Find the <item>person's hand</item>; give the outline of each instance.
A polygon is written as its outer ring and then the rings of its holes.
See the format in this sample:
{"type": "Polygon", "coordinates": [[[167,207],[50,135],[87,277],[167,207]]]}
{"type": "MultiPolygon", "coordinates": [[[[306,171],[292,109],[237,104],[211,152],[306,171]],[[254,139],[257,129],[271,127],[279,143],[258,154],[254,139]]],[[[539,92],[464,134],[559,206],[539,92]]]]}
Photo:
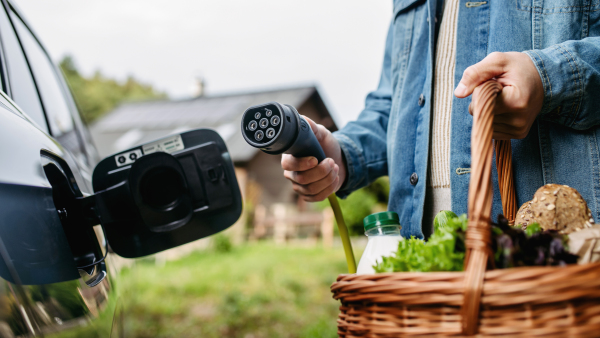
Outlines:
{"type": "MultiPolygon", "coordinates": [[[[454,92],[456,97],[463,98],[472,94],[475,87],[488,80],[495,79],[504,87],[498,96],[498,100],[494,109],[493,138],[501,140],[514,139],[521,139],[526,137],[535,119],[542,108],[544,96],[544,89],[537,69],[527,54],[518,52],[509,52],[505,53],[495,52],[489,55],[480,62],[467,68],[454,92]]],[[[472,114],[470,105],[468,111],[472,114]]]]}
{"type": "Polygon", "coordinates": [[[281,165],[284,170],[284,176],[292,182],[294,190],[305,200],[311,202],[322,201],[330,195],[338,190],[343,183],[346,176],[346,169],[339,143],[325,127],[317,124],[306,116],[304,116],[311,127],[327,158],[318,164],[316,157],[307,157],[297,158],[287,154],[282,155],[281,165]]]}

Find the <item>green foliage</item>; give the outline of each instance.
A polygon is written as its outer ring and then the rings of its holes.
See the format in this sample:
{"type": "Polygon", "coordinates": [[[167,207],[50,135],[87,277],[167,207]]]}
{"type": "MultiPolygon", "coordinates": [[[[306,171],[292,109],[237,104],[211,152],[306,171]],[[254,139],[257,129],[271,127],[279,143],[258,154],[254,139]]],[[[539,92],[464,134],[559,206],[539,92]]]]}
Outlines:
{"type": "Polygon", "coordinates": [[[230,239],[227,235],[221,233],[216,235],[211,238],[213,247],[216,252],[219,253],[227,253],[232,251],[233,247],[233,245],[230,239]]]}
{"type": "Polygon", "coordinates": [[[373,208],[377,203],[376,197],[365,189],[361,189],[354,192],[345,199],[340,201],[340,205],[350,236],[357,235],[364,235],[364,230],[363,219],[367,216],[373,213],[373,208]]]}
{"type": "Polygon", "coordinates": [[[127,101],[136,101],[152,99],[163,99],[168,97],[165,93],[157,91],[150,85],[142,83],[130,76],[122,83],[104,76],[98,70],[92,77],[85,77],[78,70],[72,57],[66,56],[61,61],[59,65],[67,81],[79,108],[81,114],[85,123],[90,123],[104,114],[112,110],[118,105],[127,101]]]}
{"type": "Polygon", "coordinates": [[[402,272],[406,271],[417,272],[442,271],[463,271],[464,254],[464,238],[467,225],[467,218],[465,214],[460,216],[448,219],[445,226],[438,226],[427,242],[413,237],[400,241],[395,256],[383,257],[381,262],[374,266],[375,272],[402,272]]]}
{"type": "Polygon", "coordinates": [[[369,185],[363,188],[366,192],[372,195],[377,199],[378,203],[382,203],[386,205],[388,204],[390,187],[389,184],[389,177],[381,177],[376,180],[369,185]]]}
{"type": "MultiPolygon", "coordinates": [[[[388,201],[389,189],[389,177],[380,177],[368,186],[360,189],[352,193],[345,199],[340,199],[340,205],[350,236],[364,235],[363,219],[367,216],[373,213],[386,210],[388,201]]],[[[329,208],[329,202],[326,200],[317,204],[321,209],[325,208],[329,208]]],[[[335,228],[337,232],[337,224],[335,228]]]]}

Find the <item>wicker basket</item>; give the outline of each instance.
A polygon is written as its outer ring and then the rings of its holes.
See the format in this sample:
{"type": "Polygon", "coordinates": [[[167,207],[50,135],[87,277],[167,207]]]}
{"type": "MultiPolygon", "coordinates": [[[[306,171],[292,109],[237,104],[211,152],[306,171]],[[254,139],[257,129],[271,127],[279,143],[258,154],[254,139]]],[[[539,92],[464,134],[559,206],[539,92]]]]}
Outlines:
{"type": "MultiPolygon", "coordinates": [[[[339,337],[451,336],[504,337],[600,337],[600,264],[572,265],[565,267],[531,267],[486,271],[490,250],[490,218],[492,199],[491,176],[493,106],[502,86],[492,80],[477,88],[473,96],[472,168],[469,192],[469,220],[466,244],[465,272],[391,273],[368,275],[340,275],[331,288],[335,299],[342,301],[338,322],[339,337]]],[[[516,210],[510,148],[510,142],[496,142],[497,162],[504,214],[514,217],[516,210]]]]}

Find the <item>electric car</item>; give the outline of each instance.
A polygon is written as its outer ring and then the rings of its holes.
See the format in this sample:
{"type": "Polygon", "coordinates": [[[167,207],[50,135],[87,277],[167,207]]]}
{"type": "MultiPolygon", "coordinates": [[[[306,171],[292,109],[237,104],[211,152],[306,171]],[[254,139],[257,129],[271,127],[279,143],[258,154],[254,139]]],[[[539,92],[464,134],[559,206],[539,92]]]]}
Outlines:
{"type": "Polygon", "coordinates": [[[129,149],[100,161],[64,79],[12,1],[3,0],[0,13],[0,338],[37,336],[54,337],[124,337],[123,325],[124,313],[118,290],[118,271],[125,260],[119,257],[134,258],[145,256],[214,234],[233,224],[241,213],[241,196],[227,148],[217,132],[201,129],[175,135],[129,149]]]}

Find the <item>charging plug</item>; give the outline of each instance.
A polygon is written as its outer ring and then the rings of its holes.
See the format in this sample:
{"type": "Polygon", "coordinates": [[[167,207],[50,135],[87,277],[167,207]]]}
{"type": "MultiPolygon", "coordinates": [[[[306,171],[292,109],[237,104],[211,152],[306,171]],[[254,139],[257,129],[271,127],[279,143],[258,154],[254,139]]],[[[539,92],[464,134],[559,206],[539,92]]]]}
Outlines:
{"type": "Polygon", "coordinates": [[[326,158],[324,151],[318,142],[309,124],[297,111],[293,106],[270,101],[269,103],[262,104],[250,107],[244,112],[241,123],[242,134],[247,143],[269,154],[279,154],[283,153],[290,154],[296,157],[303,157],[312,156],[316,157],[319,163],[326,158]]]}

